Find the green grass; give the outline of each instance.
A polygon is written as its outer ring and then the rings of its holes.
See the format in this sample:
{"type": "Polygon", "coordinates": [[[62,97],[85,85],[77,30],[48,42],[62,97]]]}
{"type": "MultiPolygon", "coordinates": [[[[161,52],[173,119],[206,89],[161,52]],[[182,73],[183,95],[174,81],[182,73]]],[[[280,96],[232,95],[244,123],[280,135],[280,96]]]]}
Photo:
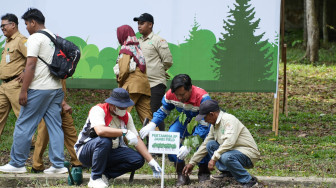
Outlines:
{"type": "MultiPolygon", "coordinates": [[[[336,177],[336,169],[335,165],[336,157],[336,81],[335,45],[331,47],[333,53],[326,52],[322,49],[321,61],[314,64],[303,64],[293,61],[287,65],[288,91],[288,118],[284,114],[280,114],[279,123],[279,136],[274,136],[274,132],[271,131],[273,118],[273,94],[269,93],[210,93],[211,97],[219,101],[222,108],[236,116],[250,131],[254,137],[261,153],[261,160],[256,163],[254,168],[249,170],[253,175],[260,176],[301,176],[336,177]]],[[[73,117],[77,131],[80,131],[86,120],[90,108],[97,103],[102,102],[109,96],[110,91],[104,90],[92,90],[68,89],[68,103],[74,108],[73,117]]],[[[10,146],[11,148],[13,129],[16,119],[13,113],[10,113],[7,124],[0,141],[0,154],[9,156],[10,146]]],[[[303,50],[297,49],[289,49],[288,55],[292,60],[304,54],[303,50]]],[[[283,65],[280,63],[280,111],[282,111],[282,85],[283,65]]],[[[166,174],[174,175],[174,165],[166,160],[166,174]]],[[[135,172],[142,174],[151,174],[151,170],[147,164],[135,172]]],[[[133,109],[132,115],[139,131],[142,125],[133,109]]],[[[166,127],[175,120],[176,112],[173,112],[166,120],[166,127]]],[[[1,165],[9,161],[2,158],[1,165]]],[[[156,160],[161,164],[161,157],[156,160]]],[[[195,169],[193,174],[197,174],[197,169],[195,169]]]]}

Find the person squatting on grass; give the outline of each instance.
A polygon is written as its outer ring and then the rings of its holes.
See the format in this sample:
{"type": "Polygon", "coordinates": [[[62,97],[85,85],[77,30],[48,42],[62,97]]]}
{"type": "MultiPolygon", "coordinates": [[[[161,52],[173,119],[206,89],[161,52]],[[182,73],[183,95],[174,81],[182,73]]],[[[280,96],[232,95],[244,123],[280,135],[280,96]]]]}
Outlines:
{"type": "MultiPolygon", "coordinates": [[[[179,117],[177,117],[174,123],[169,127],[169,132],[180,132],[181,140],[188,136],[190,136],[187,130],[187,124],[191,121],[193,117],[197,116],[199,112],[199,106],[204,102],[210,99],[210,97],[206,91],[198,87],[194,86],[191,82],[191,78],[186,74],[179,74],[173,78],[170,88],[171,88],[164,96],[162,99],[162,105],[153,115],[152,121],[140,130],[140,134],[142,138],[146,137],[150,131],[154,131],[156,126],[160,124],[175,107],[178,112],[184,112],[186,115],[186,120],[183,124],[179,121],[179,117]]],[[[177,186],[185,185],[190,183],[189,175],[183,175],[182,171],[185,165],[184,159],[190,152],[191,148],[187,146],[181,146],[178,155],[168,155],[170,161],[174,162],[178,176],[177,182],[177,186]]],[[[211,158],[206,154],[203,159],[199,161],[199,167],[198,178],[199,182],[206,180],[210,178],[210,173],[207,167],[208,162],[211,158]]],[[[203,139],[206,137],[209,131],[209,124],[204,121],[200,121],[198,125],[194,129],[193,135],[199,135],[203,139]]]]}
{"type": "Polygon", "coordinates": [[[187,175],[191,173],[194,166],[205,156],[209,154],[212,157],[208,164],[209,170],[214,170],[215,165],[222,174],[211,176],[212,179],[221,179],[225,177],[233,177],[245,187],[251,187],[257,184],[257,179],[248,173],[245,168],[253,168],[253,163],[259,159],[260,155],[257,145],[248,129],[234,116],[223,111],[221,111],[217,102],[213,100],[208,100],[200,105],[199,115],[195,118],[197,122],[203,120],[211,124],[210,132],[204,141],[193,156],[188,164],[183,168],[183,174],[187,175]]]}
{"type": "Polygon", "coordinates": [[[21,106],[20,113],[15,125],[13,139],[13,143],[11,149],[11,158],[10,163],[0,167],[0,171],[12,173],[26,173],[25,163],[29,155],[32,137],[37,128],[38,123],[43,119],[45,120],[50,138],[49,151],[49,156],[52,166],[43,172],[56,173],[66,171],[64,164],[64,137],[62,129],[61,110],[61,105],[64,95],[60,79],[55,78],[50,72],[48,66],[37,57],[40,57],[50,64],[55,50],[54,44],[48,37],[36,31],[43,30],[54,36],[55,35],[45,28],[45,18],[39,9],[29,8],[28,11],[21,17],[25,20],[26,28],[30,35],[27,42],[27,60],[25,69],[25,73],[21,90],[19,97],[19,103],[21,106]]]}
{"type": "Polygon", "coordinates": [[[155,177],[160,175],[161,169],[158,163],[153,158],[140,138],[135,128],[131,114],[125,110],[135,103],[130,99],[129,94],[124,88],[114,88],[110,97],[104,101],[107,103],[99,104],[91,108],[88,117],[84,126],[75,145],[76,153],[83,166],[92,167],[90,180],[88,184],[89,187],[108,187],[108,182],[110,178],[115,178],[121,175],[138,169],[144,165],[144,157],[152,169],[155,177]],[[125,137],[129,145],[134,145],[137,152],[127,146],[124,140],[125,137]]]}

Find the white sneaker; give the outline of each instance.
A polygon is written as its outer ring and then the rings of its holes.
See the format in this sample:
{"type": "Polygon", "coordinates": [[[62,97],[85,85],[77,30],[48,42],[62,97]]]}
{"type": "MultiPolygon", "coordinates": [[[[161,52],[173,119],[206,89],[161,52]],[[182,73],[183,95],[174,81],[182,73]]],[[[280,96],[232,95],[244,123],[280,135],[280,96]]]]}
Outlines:
{"type": "Polygon", "coordinates": [[[94,180],[90,177],[90,180],[88,184],[88,187],[93,188],[106,188],[109,186],[104,182],[105,181],[101,178],[94,180]]]}
{"type": "Polygon", "coordinates": [[[7,164],[3,166],[0,166],[0,170],[1,172],[12,173],[26,173],[27,171],[25,167],[15,167],[9,164],[7,164]]]}
{"type": "Polygon", "coordinates": [[[109,186],[109,180],[103,173],[102,178],[103,182],[108,186],[109,186]]]}
{"type": "Polygon", "coordinates": [[[60,168],[56,168],[52,166],[51,167],[43,171],[45,174],[63,174],[68,172],[67,168],[66,167],[60,168]]]}

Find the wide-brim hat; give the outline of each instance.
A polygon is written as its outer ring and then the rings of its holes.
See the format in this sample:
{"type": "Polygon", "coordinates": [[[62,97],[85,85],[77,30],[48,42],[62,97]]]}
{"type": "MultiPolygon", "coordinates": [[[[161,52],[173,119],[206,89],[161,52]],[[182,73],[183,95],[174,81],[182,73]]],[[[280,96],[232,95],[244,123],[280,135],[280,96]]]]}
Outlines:
{"type": "Polygon", "coordinates": [[[112,104],[118,107],[124,108],[135,105],[134,104],[134,102],[130,99],[129,94],[125,89],[121,88],[114,88],[109,98],[106,99],[105,102],[112,104]]]}

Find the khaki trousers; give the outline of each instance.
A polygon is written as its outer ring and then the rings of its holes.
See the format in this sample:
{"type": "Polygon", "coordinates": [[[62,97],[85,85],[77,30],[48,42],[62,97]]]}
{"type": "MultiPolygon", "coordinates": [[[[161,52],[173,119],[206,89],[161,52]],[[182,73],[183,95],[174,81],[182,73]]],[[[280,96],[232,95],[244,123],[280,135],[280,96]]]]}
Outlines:
{"type": "Polygon", "coordinates": [[[21,91],[21,83],[15,80],[13,80],[7,83],[2,82],[0,86],[0,137],[1,135],[7,120],[9,114],[12,108],[16,117],[18,117],[20,112],[19,96],[21,91]]]}
{"type": "MultiPolygon", "coordinates": [[[[61,115],[62,119],[62,127],[64,134],[64,144],[68,151],[71,157],[71,164],[77,166],[82,165],[78,159],[77,158],[74,148],[74,144],[76,143],[77,139],[77,132],[74,125],[72,116],[68,113],[66,113],[62,111],[61,115]]],[[[33,168],[37,170],[44,170],[43,158],[43,154],[46,148],[49,141],[48,131],[43,119],[42,120],[38,127],[38,132],[33,157],[33,168]]]]}
{"type": "MultiPolygon", "coordinates": [[[[152,118],[152,114],[150,104],[150,96],[144,95],[145,94],[135,93],[130,93],[130,97],[133,101],[135,105],[134,106],[136,110],[140,119],[142,125],[143,123],[145,118],[148,118],[150,121],[152,118]]],[[[129,112],[131,112],[133,106],[131,106],[127,108],[128,113],[129,112]]]]}

